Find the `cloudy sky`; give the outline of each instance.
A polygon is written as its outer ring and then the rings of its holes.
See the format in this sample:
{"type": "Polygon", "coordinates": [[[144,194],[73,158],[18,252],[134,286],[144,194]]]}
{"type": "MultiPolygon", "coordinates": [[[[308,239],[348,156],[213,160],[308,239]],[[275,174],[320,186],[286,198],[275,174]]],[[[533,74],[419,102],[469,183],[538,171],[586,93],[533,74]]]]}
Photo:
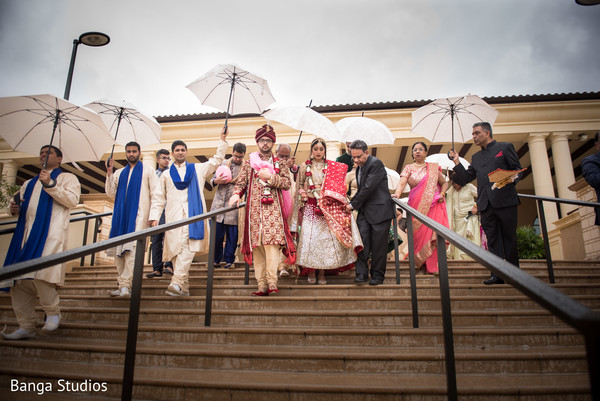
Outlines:
{"type": "Polygon", "coordinates": [[[214,110],[201,106],[198,100],[185,86],[218,64],[234,63],[265,78],[279,104],[292,105],[324,105],[428,99],[468,94],[494,96],[600,91],[600,6],[583,7],[570,0],[232,0],[227,1],[173,0],[0,0],[0,97],[48,93],[63,96],[73,42],[82,32],[99,31],[110,35],[110,45],[98,49],[79,45],[70,98],[74,103],[83,104],[102,98],[129,101],[147,113],[156,116],[200,113],[214,110]]]}

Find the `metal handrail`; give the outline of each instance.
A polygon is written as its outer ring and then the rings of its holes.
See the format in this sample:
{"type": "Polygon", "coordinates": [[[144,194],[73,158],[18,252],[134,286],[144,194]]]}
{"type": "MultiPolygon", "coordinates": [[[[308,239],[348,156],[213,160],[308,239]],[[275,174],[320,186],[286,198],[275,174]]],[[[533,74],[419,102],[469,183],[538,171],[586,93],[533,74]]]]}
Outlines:
{"type": "MultiPolygon", "coordinates": [[[[87,242],[89,227],[89,222],[91,219],[95,219],[95,222],[93,236],[93,242],[96,242],[97,238],[98,231],[100,224],[100,218],[107,216],[112,215],[113,211],[93,214],[87,211],[79,211],[69,214],[72,216],[81,214],[85,214],[85,216],[71,218],[69,223],[84,221],[84,228],[82,242],[82,246],[86,246],[87,242]]],[[[11,228],[0,230],[0,235],[9,234],[14,233],[16,227],[11,227],[11,228]]],[[[95,264],[95,253],[91,253],[90,264],[92,266],[96,265],[95,264]]],[[[0,223],[0,225],[15,224],[17,223],[17,219],[13,221],[5,222],[0,223]]],[[[85,263],[85,256],[82,256],[80,262],[80,266],[83,266],[85,263]]]]}
{"type": "MultiPolygon", "coordinates": [[[[456,246],[485,267],[559,318],[579,331],[585,337],[589,374],[592,393],[594,401],[600,401],[600,312],[593,311],[584,305],[576,301],[545,283],[521,270],[517,267],[482,248],[404,203],[394,198],[395,204],[407,213],[407,222],[411,224],[412,216],[437,233],[438,262],[445,350],[448,393],[448,400],[457,400],[456,377],[454,358],[451,309],[445,243],[446,241],[456,246]]],[[[407,232],[411,245],[412,229],[409,225],[407,232]]],[[[412,276],[414,259],[409,262],[412,276]]],[[[398,228],[394,225],[394,231],[398,228]]]]}
{"type": "Polygon", "coordinates": [[[545,201],[558,203],[571,204],[581,206],[600,207],[600,203],[575,200],[560,198],[556,198],[523,194],[518,194],[516,195],[523,198],[536,199],[538,209],[540,226],[544,243],[547,268],[548,272],[549,282],[553,284],[555,283],[555,279],[550,246],[543,202],[545,201]]]}
{"type": "MultiPolygon", "coordinates": [[[[91,254],[136,240],[136,249],[131,294],[125,356],[122,390],[122,400],[131,400],[132,396],[133,381],[138,332],[139,314],[141,299],[141,292],[144,261],[145,243],[146,237],[204,220],[210,219],[209,241],[209,249],[208,260],[214,260],[214,253],[216,230],[216,216],[245,206],[245,202],[238,205],[213,211],[205,214],[191,217],[178,221],[111,238],[107,240],[87,245],[55,254],[17,263],[3,267],[0,271],[0,281],[9,279],[29,273],[51,266],[91,254]]],[[[208,263],[207,283],[205,309],[205,326],[210,326],[212,313],[213,263],[208,263]]]]}

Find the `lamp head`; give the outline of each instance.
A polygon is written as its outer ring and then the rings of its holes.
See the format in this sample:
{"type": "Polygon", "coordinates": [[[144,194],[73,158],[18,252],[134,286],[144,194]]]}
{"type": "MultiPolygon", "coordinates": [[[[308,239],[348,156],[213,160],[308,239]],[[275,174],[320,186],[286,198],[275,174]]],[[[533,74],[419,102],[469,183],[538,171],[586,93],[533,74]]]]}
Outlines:
{"type": "Polygon", "coordinates": [[[110,37],[104,33],[98,32],[87,32],[82,34],[81,34],[78,40],[79,42],[88,46],[99,47],[107,45],[110,41],[110,37]]]}

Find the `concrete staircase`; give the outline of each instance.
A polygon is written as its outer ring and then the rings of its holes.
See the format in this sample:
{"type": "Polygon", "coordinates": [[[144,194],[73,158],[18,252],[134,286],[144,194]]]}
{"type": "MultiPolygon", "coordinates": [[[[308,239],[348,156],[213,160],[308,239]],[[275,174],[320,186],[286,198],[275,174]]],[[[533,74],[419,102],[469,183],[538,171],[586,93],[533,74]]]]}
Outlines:
{"type": "MultiPolygon", "coordinates": [[[[305,277],[280,279],[280,296],[250,297],[255,285],[243,286],[243,267],[215,270],[212,327],[204,327],[206,265],[194,265],[191,271],[191,297],[175,298],[164,295],[169,279],[144,279],[135,373],[134,399],[143,400],[446,400],[446,382],[438,278],[418,274],[419,328],[413,328],[407,263],[401,263],[401,285],[395,284],[393,263],[389,265],[386,284],[375,287],[353,285],[353,273],[328,278],[328,285],[308,285],[305,277]]],[[[474,262],[450,262],[450,280],[459,400],[591,400],[583,336],[507,285],[486,287],[482,283],[490,274],[474,262]]],[[[67,277],[67,285],[60,290],[63,320],[58,332],[27,341],[0,341],[0,400],[73,400],[83,398],[93,400],[120,400],[129,300],[109,298],[105,293],[116,285],[114,266],[75,268],[67,277]]],[[[600,311],[600,262],[560,261],[556,262],[554,287],[594,309],[600,311]]],[[[8,295],[0,295],[0,324],[10,332],[17,326],[8,295]]],[[[523,260],[521,268],[547,282],[545,262],[523,260]]]]}

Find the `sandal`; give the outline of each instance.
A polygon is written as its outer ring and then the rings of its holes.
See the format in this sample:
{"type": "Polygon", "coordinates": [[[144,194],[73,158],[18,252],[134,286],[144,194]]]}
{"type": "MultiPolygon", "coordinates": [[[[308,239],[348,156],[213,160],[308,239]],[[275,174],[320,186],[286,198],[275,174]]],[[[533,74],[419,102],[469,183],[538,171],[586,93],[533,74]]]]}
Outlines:
{"type": "Polygon", "coordinates": [[[327,284],[327,280],[326,280],[324,271],[323,270],[322,274],[319,274],[318,283],[320,285],[325,285],[327,284]]]}
{"type": "Polygon", "coordinates": [[[173,268],[171,267],[164,267],[164,269],[163,273],[166,274],[171,275],[175,274],[173,272],[173,268]]]}
{"type": "Polygon", "coordinates": [[[224,265],[224,269],[228,269],[232,267],[233,265],[233,263],[227,263],[224,265]]]}
{"type": "Polygon", "coordinates": [[[315,284],[316,282],[316,277],[313,275],[309,275],[307,280],[309,284],[315,284]]]}

